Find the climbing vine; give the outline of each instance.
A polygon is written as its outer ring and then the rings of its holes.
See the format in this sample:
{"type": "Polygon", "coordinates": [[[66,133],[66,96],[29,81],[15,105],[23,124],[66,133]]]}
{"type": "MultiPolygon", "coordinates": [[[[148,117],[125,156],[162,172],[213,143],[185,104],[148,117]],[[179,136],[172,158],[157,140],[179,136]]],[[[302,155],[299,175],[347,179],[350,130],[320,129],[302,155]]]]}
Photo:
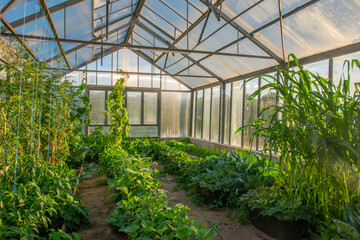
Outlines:
{"type": "Polygon", "coordinates": [[[107,110],[103,114],[109,115],[111,124],[110,129],[110,134],[112,137],[114,145],[120,144],[122,139],[128,136],[128,132],[130,129],[130,124],[125,106],[125,96],[124,92],[125,88],[124,84],[126,80],[130,77],[126,74],[121,74],[123,75],[119,78],[114,86],[114,89],[109,96],[106,102],[107,106],[107,110]]]}

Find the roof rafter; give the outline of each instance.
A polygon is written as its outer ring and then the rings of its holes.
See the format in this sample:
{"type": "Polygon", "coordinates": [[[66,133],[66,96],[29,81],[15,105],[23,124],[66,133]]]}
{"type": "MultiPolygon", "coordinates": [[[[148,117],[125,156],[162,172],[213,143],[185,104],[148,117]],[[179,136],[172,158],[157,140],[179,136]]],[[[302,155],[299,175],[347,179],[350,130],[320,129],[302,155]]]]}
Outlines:
{"type": "MultiPolygon", "coordinates": [[[[265,52],[270,56],[274,58],[278,63],[283,63],[283,60],[274,52],[258,40],[253,34],[249,32],[244,28],[238,24],[233,21],[230,20],[232,19],[228,16],[222,11],[221,11],[217,8],[213,10],[223,19],[228,22],[230,22],[230,24],[252,42],[265,52]]],[[[200,0],[203,4],[207,5],[207,1],[205,0],[200,0]]]]}
{"type": "MultiPolygon", "coordinates": [[[[171,52],[175,50],[180,50],[175,47],[171,47],[173,46],[170,44],[160,36],[154,32],[150,29],[145,26],[141,23],[138,23],[139,27],[143,28],[143,29],[156,38],[161,41],[169,47],[167,51],[168,53],[169,51],[171,52]]],[[[219,81],[221,82],[225,81],[224,80],[208,69],[201,64],[199,63],[195,64],[219,81]]],[[[181,54],[192,62],[196,62],[196,60],[195,60],[186,53],[193,53],[197,52],[199,53],[204,51],[186,50],[184,51],[186,52],[180,52],[181,54]]],[[[227,53],[220,53],[223,54],[229,54],[227,53]]],[[[163,51],[166,52],[166,51],[167,50],[163,51]]],[[[155,60],[154,63],[156,63],[155,60]]]]}
{"type": "MultiPolygon", "coordinates": [[[[91,44],[92,43],[83,43],[79,45],[64,52],[67,54],[70,54],[87,46],[91,44]]],[[[110,35],[128,27],[132,24],[131,23],[127,23],[127,24],[122,25],[119,27],[110,31],[109,30],[109,35],[110,35]]],[[[57,57],[61,57],[61,54],[58,55],[53,57],[46,60],[47,63],[52,61],[53,60],[59,58],[57,57]]],[[[96,37],[95,37],[90,41],[97,41],[101,40],[102,37],[104,37],[104,35],[96,37]]],[[[95,59],[95,55],[94,53],[94,57],[95,59]]],[[[77,66],[74,67],[77,68],[77,66]]]]}
{"type": "Polygon", "coordinates": [[[18,0],[12,0],[8,2],[7,5],[4,6],[1,10],[1,14],[3,14],[8,10],[12,7],[11,6],[18,0]]]}
{"type": "MultiPolygon", "coordinates": [[[[39,61],[38,57],[35,55],[23,40],[20,34],[19,36],[16,32],[8,22],[4,19],[3,15],[2,13],[0,17],[1,19],[1,23],[2,21],[4,25],[8,28],[11,33],[12,31],[12,34],[17,35],[16,38],[24,47],[36,61],[39,61]]],[[[0,34],[3,35],[3,34],[4,33],[0,34]]]]}
{"type": "MultiPolygon", "coordinates": [[[[308,2],[283,15],[282,18],[284,19],[291,16],[296,13],[320,1],[321,0],[312,0],[308,2]]],[[[258,28],[251,32],[251,34],[255,34],[264,29],[270,26],[271,26],[279,21],[280,21],[280,17],[278,17],[268,23],[258,28]]],[[[219,52],[237,43],[246,39],[248,39],[244,36],[239,39],[232,42],[222,47],[215,51],[215,52],[219,52]]],[[[208,55],[198,60],[197,62],[200,62],[212,56],[213,55],[208,55]]],[[[186,68],[176,73],[178,74],[188,69],[186,68]]],[[[195,65],[193,64],[188,67],[189,68],[195,65]]]]}
{"type": "Polygon", "coordinates": [[[144,5],[145,5],[146,0],[139,0],[139,1],[135,10],[132,21],[133,23],[129,28],[125,38],[124,43],[128,43],[131,36],[133,30],[135,26],[136,21],[137,22],[144,5]]]}
{"type": "MultiPolygon", "coordinates": [[[[13,28],[17,28],[26,24],[34,21],[44,16],[43,10],[25,17],[25,19],[23,18],[17,20],[10,23],[10,24],[13,28]]],[[[86,0],[69,0],[67,1],[49,8],[50,13],[54,13],[62,10],[66,8],[77,4],[81,2],[83,2],[86,0]]],[[[5,27],[1,30],[4,31],[5,27]]]]}
{"type": "MultiPolygon", "coordinates": [[[[60,39],[59,38],[56,28],[52,19],[51,14],[49,10],[45,1],[46,0],[38,0],[38,1],[40,5],[43,10],[48,22],[53,33],[56,39],[60,39]]],[[[68,60],[62,45],[61,42],[57,42],[60,50],[66,63],[70,69],[72,68],[68,60]]]]}

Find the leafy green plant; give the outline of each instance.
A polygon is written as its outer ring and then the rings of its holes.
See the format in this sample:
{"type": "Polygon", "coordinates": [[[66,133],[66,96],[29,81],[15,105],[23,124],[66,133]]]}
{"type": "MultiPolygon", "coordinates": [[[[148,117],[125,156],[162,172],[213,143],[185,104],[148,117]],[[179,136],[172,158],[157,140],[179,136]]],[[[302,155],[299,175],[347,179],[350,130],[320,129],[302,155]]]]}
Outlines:
{"type": "Polygon", "coordinates": [[[265,139],[265,146],[263,152],[272,156],[273,152],[277,152],[280,165],[284,173],[279,180],[279,191],[295,199],[301,199],[301,204],[305,207],[310,207],[316,217],[316,222],[321,232],[326,230],[333,218],[341,219],[344,207],[350,200],[358,201],[360,192],[359,170],[360,156],[359,146],[360,132],[359,84],[355,83],[355,91],[350,93],[350,68],[360,68],[359,60],[346,61],[344,65],[344,73],[337,86],[330,80],[308,71],[302,67],[295,56],[292,54],[288,57],[293,59],[298,70],[283,69],[278,71],[279,78],[268,75],[262,75],[260,80],[266,83],[250,96],[250,100],[256,98],[260,93],[270,91],[275,93],[282,104],[270,106],[262,111],[259,117],[248,125],[238,129],[237,133],[245,128],[251,135],[251,141],[258,137],[265,139]]]}
{"type": "Polygon", "coordinates": [[[120,231],[127,233],[130,238],[143,239],[194,239],[208,239],[216,235],[214,230],[209,231],[200,223],[186,216],[186,211],[188,208],[181,205],[169,206],[170,199],[167,198],[165,191],[158,189],[160,182],[152,176],[157,172],[151,169],[152,164],[148,159],[134,158],[129,157],[127,152],[119,147],[112,147],[106,149],[101,155],[100,164],[113,179],[108,179],[109,188],[114,188],[118,191],[109,197],[109,200],[121,199],[117,204],[118,206],[107,219],[108,222],[118,227],[120,231]]]}
{"type": "Polygon", "coordinates": [[[335,223],[337,230],[338,234],[345,239],[359,240],[360,238],[360,204],[356,204],[352,202],[349,202],[345,208],[344,213],[344,221],[339,220],[335,219],[332,221],[335,223]]]}
{"type": "Polygon", "coordinates": [[[124,92],[125,88],[124,84],[129,75],[122,74],[124,75],[119,79],[117,81],[113,89],[106,102],[108,110],[104,111],[104,115],[110,115],[110,120],[111,124],[110,129],[110,134],[113,140],[115,145],[119,144],[123,138],[128,137],[127,133],[130,129],[130,123],[127,115],[127,111],[125,107],[124,92]]]}

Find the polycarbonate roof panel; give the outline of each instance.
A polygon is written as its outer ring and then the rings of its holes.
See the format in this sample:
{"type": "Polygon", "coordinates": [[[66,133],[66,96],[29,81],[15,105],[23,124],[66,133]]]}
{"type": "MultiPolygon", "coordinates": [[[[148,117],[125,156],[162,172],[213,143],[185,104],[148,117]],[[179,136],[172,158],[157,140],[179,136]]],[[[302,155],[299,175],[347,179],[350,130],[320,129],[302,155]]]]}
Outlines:
{"type": "Polygon", "coordinates": [[[39,5],[37,0],[18,0],[13,4],[11,8],[7,10],[4,15],[4,18],[10,23],[16,20],[21,19],[37,12],[40,10],[40,5],[39,5]]]}
{"type": "Polygon", "coordinates": [[[213,78],[206,78],[188,77],[177,77],[177,79],[178,79],[186,84],[192,88],[195,88],[207,85],[213,83],[218,82],[217,79],[213,78]]]}
{"type": "Polygon", "coordinates": [[[299,57],[309,56],[318,53],[355,43],[360,41],[360,2],[355,0],[343,1],[330,0],[326,1],[321,1],[298,13],[289,17],[284,20],[284,30],[286,51],[288,55],[290,52],[294,53],[299,57]]]}
{"type": "MultiPolygon", "coordinates": [[[[109,16],[108,35],[102,39],[106,43],[121,43],[130,36],[129,43],[141,46],[167,47],[202,51],[235,53],[262,56],[282,56],[282,48],[278,0],[250,0],[246,1],[230,0],[223,1],[221,6],[216,6],[223,16],[218,22],[214,12],[210,11],[206,0],[146,0],[137,19],[133,19],[140,0],[111,0],[109,6],[109,16]],[[132,34],[128,35],[128,30],[132,30],[132,34]],[[190,27],[187,35],[183,34],[190,27]],[[268,49],[266,54],[262,49],[268,49]],[[206,14],[210,15],[207,21],[206,14]],[[130,28],[131,23],[136,24],[130,28]]],[[[360,0],[281,0],[284,28],[285,54],[294,53],[300,58],[309,56],[337,48],[360,42],[360,0]]],[[[48,8],[57,9],[51,15],[59,37],[84,41],[84,44],[67,42],[62,44],[72,68],[93,60],[94,56],[99,57],[115,51],[118,46],[106,46],[86,44],[85,40],[101,42],[100,36],[106,32],[106,0],[85,0],[77,2],[73,0],[45,0],[48,8]],[[66,7],[66,16],[63,4],[71,4],[66,7]]],[[[136,53],[155,60],[162,56],[155,64],[171,74],[194,75],[199,77],[180,77],[176,78],[193,88],[218,81],[216,77],[226,80],[241,75],[268,68],[279,63],[272,59],[211,55],[195,53],[172,53],[168,54],[154,50],[136,51],[136,53]],[[216,76],[210,78],[200,76],[216,76]]],[[[18,0],[3,16],[13,26],[18,33],[39,36],[55,37],[46,18],[42,17],[22,25],[19,20],[15,28],[15,21],[39,12],[41,8],[37,0],[18,0]]],[[[61,54],[57,43],[29,39],[25,41],[40,59],[53,57],[61,54]]],[[[135,54],[127,50],[122,56],[120,65],[128,70],[134,68],[126,66],[132,62],[127,56],[135,54]]],[[[0,6],[5,6],[10,0],[2,0],[0,6]]],[[[50,61],[54,67],[56,61],[50,61]]],[[[64,59],[59,59],[64,65],[64,59]]]]}

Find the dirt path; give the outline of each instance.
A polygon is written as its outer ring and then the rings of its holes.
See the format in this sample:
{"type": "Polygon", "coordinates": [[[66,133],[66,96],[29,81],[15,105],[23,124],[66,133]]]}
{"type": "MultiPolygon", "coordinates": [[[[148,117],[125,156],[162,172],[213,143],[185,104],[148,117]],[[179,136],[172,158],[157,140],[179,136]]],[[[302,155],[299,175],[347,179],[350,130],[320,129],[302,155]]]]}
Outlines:
{"type": "MultiPolygon", "coordinates": [[[[204,214],[217,228],[223,237],[227,240],[271,240],[272,238],[267,235],[253,226],[251,225],[244,225],[232,220],[227,217],[227,213],[226,209],[214,210],[209,209],[205,206],[199,208],[204,214]]],[[[164,184],[159,187],[169,192],[168,193],[168,198],[174,198],[170,203],[174,205],[180,203],[191,208],[187,212],[187,216],[193,216],[197,220],[203,223],[207,228],[211,228],[211,226],[203,215],[194,206],[188,199],[183,196],[187,194],[182,190],[178,191],[174,191],[174,186],[176,186],[176,179],[172,176],[168,176],[168,180],[171,182],[162,181],[164,184]]],[[[215,240],[222,239],[219,235],[211,239],[215,240]]]]}
{"type": "Polygon", "coordinates": [[[126,234],[119,233],[116,227],[111,225],[106,222],[106,219],[110,214],[116,207],[116,203],[114,201],[110,202],[106,201],[106,200],[112,193],[107,191],[107,185],[105,177],[92,177],[92,178],[83,180],[80,185],[79,192],[78,196],[82,198],[84,202],[84,206],[89,210],[89,214],[90,224],[84,229],[78,232],[78,233],[82,234],[85,240],[127,240],[126,234]]]}

